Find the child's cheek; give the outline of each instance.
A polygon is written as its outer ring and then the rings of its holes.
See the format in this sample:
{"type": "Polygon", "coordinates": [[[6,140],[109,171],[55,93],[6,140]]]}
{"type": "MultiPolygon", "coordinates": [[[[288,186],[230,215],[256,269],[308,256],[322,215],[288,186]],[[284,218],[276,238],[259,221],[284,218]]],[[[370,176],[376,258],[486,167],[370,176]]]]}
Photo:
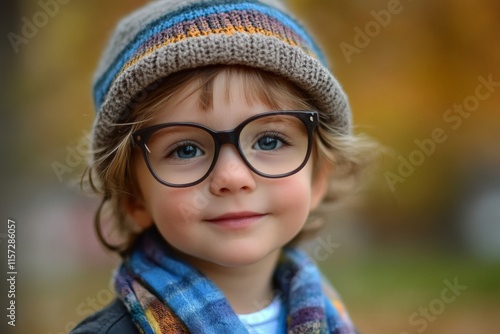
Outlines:
{"type": "Polygon", "coordinates": [[[177,227],[199,220],[202,210],[208,205],[206,196],[203,196],[201,192],[190,187],[188,188],[180,188],[176,189],[172,188],[166,188],[164,192],[155,199],[155,213],[156,223],[166,224],[168,225],[173,224],[177,227]]]}
{"type": "Polygon", "coordinates": [[[270,187],[270,200],[274,202],[275,210],[285,213],[293,213],[302,216],[307,215],[310,207],[311,183],[306,173],[301,172],[286,178],[274,180],[277,183],[272,187],[270,187]]]}

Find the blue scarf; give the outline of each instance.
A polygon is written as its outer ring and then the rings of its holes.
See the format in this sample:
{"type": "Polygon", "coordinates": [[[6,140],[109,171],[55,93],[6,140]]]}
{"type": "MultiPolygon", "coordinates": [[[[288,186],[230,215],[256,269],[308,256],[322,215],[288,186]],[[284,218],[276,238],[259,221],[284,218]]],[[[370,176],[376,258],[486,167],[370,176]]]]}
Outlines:
{"type": "MultiPolygon", "coordinates": [[[[115,273],[115,285],[117,292],[129,311],[133,322],[142,333],[172,333],[247,334],[248,332],[231,307],[222,292],[213,282],[192,266],[177,257],[173,251],[165,242],[155,229],[143,233],[133,250],[124,260],[115,273]]],[[[281,333],[297,334],[304,333],[352,334],[356,333],[348,316],[340,300],[324,280],[316,267],[305,254],[295,248],[285,248],[277,266],[274,277],[281,291],[281,297],[284,302],[285,308],[281,333]]]]}

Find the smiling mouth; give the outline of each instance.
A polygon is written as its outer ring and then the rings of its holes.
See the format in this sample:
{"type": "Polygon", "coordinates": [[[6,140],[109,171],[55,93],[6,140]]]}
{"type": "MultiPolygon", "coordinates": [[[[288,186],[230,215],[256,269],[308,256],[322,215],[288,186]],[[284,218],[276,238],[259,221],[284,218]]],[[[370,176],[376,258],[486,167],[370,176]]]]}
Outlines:
{"type": "Polygon", "coordinates": [[[235,213],[230,213],[215,217],[215,218],[205,220],[209,223],[228,228],[243,228],[252,225],[263,217],[264,217],[268,214],[264,214],[252,212],[239,212],[235,213]]]}

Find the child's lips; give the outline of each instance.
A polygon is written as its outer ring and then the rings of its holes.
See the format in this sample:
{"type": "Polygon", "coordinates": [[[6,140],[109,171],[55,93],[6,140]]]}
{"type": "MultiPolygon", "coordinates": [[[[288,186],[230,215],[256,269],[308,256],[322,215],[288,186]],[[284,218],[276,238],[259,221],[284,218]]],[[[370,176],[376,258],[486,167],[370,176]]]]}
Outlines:
{"type": "Polygon", "coordinates": [[[228,228],[242,228],[247,227],[251,225],[263,217],[267,215],[267,214],[258,213],[245,211],[246,212],[239,212],[229,213],[214,217],[210,219],[205,220],[210,223],[228,228]]]}

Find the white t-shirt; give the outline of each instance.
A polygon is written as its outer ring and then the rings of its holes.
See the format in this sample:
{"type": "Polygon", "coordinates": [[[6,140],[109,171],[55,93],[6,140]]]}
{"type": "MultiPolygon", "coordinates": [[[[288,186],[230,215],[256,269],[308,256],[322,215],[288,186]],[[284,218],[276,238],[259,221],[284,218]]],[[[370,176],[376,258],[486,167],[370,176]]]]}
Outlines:
{"type": "Polygon", "coordinates": [[[283,307],[281,299],[277,295],[272,302],[265,308],[254,313],[246,314],[239,314],[238,316],[250,334],[270,334],[277,333],[279,326],[280,317],[280,313],[283,307]]]}

